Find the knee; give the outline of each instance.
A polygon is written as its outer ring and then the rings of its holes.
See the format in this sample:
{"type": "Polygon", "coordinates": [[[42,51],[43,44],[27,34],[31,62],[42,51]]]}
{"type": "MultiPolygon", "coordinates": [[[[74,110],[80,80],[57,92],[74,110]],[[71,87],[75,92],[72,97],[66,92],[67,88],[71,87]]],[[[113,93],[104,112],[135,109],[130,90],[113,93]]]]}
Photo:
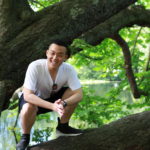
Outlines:
{"type": "Polygon", "coordinates": [[[21,112],[21,114],[33,114],[37,113],[38,108],[36,108],[38,107],[34,105],[29,103],[27,103],[23,105],[21,112]]]}
{"type": "Polygon", "coordinates": [[[72,110],[76,109],[76,108],[78,105],[78,103],[76,103],[72,105],[69,105],[64,109],[68,110],[72,110]]]}

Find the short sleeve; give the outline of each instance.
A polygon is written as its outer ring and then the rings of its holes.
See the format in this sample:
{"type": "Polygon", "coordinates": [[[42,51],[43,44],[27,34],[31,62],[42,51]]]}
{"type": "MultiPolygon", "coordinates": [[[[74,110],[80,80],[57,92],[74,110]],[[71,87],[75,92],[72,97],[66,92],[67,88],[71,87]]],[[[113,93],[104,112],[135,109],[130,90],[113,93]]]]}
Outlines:
{"type": "Polygon", "coordinates": [[[36,65],[33,64],[35,63],[31,63],[28,67],[25,77],[24,84],[23,86],[30,90],[32,90],[34,93],[36,91],[37,79],[37,74],[38,74],[36,65]]]}
{"type": "Polygon", "coordinates": [[[68,80],[67,85],[68,83],[69,88],[71,88],[71,90],[75,90],[81,88],[81,84],[79,80],[76,72],[74,68],[72,67],[71,67],[68,74],[68,80]]]}

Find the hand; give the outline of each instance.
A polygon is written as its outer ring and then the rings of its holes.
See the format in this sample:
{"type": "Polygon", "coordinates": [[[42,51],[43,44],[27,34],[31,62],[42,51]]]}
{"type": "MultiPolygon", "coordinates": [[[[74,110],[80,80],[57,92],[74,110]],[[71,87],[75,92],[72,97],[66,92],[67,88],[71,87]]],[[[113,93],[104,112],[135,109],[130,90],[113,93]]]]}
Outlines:
{"type": "Polygon", "coordinates": [[[57,112],[60,116],[60,117],[64,114],[64,110],[65,111],[61,101],[61,99],[57,99],[59,100],[55,101],[53,105],[54,105],[54,106],[53,110],[57,112]]]}

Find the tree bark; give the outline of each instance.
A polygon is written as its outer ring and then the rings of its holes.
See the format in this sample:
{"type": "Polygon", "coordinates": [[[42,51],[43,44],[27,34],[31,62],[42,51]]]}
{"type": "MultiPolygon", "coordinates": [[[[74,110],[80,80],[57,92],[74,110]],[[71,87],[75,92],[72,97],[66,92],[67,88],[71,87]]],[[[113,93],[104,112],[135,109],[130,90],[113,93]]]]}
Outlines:
{"type": "MultiPolygon", "coordinates": [[[[12,33],[13,37],[11,38],[6,34],[13,28],[7,30],[9,31],[4,34],[7,39],[4,39],[1,45],[0,50],[0,57],[1,55],[0,66],[4,68],[8,71],[0,71],[0,80],[8,79],[17,81],[20,85],[22,83],[25,71],[28,65],[31,61],[44,56],[43,50],[45,50],[50,42],[54,39],[62,39],[71,44],[71,41],[98,24],[106,20],[121,10],[125,8],[137,0],[121,0],[119,1],[115,0],[107,2],[108,1],[94,1],[88,0],[85,5],[85,1],[73,0],[75,1],[63,1],[40,12],[24,17],[31,21],[26,22],[24,18],[20,16],[20,11],[15,17],[17,18],[19,14],[21,23],[19,25],[15,22],[19,22],[18,20],[13,22],[9,19],[4,20],[16,26],[15,34],[12,33]],[[5,54],[1,53],[5,51],[5,54]]],[[[4,30],[4,27],[7,28],[5,24],[1,28],[1,30],[4,30]]],[[[12,12],[9,10],[10,14],[12,12]]],[[[23,14],[25,10],[24,9],[23,14]]]]}
{"type": "Polygon", "coordinates": [[[99,24],[90,30],[81,35],[80,38],[81,39],[85,40],[88,43],[92,45],[96,45],[101,43],[105,38],[111,38],[114,34],[120,32],[118,31],[126,27],[131,27],[135,25],[138,25],[144,27],[150,27],[150,20],[148,19],[146,19],[150,17],[150,10],[147,10],[141,6],[135,6],[133,7],[129,7],[125,9],[124,9],[120,12],[108,19],[102,23],[99,24]]]}
{"type": "Polygon", "coordinates": [[[129,116],[113,122],[107,125],[105,125],[99,128],[88,130],[83,134],[75,137],[60,137],[57,139],[39,144],[32,146],[29,147],[28,150],[150,150],[150,111],[145,112],[132,115],[129,116]]]}
{"type": "MultiPolygon", "coordinates": [[[[40,58],[45,57],[45,51],[48,46],[50,42],[54,39],[60,39],[70,43],[76,38],[95,27],[97,25],[105,21],[122,10],[126,8],[130,5],[136,2],[138,0],[113,0],[111,1],[107,0],[103,1],[99,0],[86,0],[86,4],[84,0],[71,0],[69,1],[65,0],[55,4],[42,10],[38,12],[34,12],[30,7],[27,0],[21,1],[23,0],[0,0],[0,63],[0,81],[3,82],[7,80],[11,81],[12,85],[10,86],[16,89],[22,85],[27,67],[30,62],[36,59],[40,58]]],[[[8,107],[10,97],[13,93],[13,90],[9,91],[6,90],[5,98],[0,99],[2,108],[1,110],[5,109],[4,105],[8,107]]]]}
{"type": "Polygon", "coordinates": [[[15,90],[17,86],[14,84],[16,83],[10,80],[2,80],[4,81],[0,81],[0,115],[2,111],[8,108],[9,104],[8,98],[9,100],[12,96],[12,94],[15,90]]]}
{"type": "Polygon", "coordinates": [[[135,98],[140,98],[140,94],[137,86],[135,78],[132,67],[131,54],[129,48],[129,47],[125,41],[119,34],[115,34],[113,37],[113,39],[117,41],[118,45],[119,45],[123,48],[122,49],[124,57],[125,63],[124,67],[126,71],[126,75],[128,79],[131,89],[132,92],[135,98]]]}

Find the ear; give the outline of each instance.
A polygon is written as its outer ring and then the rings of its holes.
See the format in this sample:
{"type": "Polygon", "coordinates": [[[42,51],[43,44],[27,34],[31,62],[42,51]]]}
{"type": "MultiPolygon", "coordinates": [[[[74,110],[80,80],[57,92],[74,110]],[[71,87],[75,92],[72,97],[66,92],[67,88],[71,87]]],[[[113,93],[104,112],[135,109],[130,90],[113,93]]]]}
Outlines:
{"type": "Polygon", "coordinates": [[[64,62],[68,59],[68,55],[65,55],[64,62]]]}
{"type": "Polygon", "coordinates": [[[46,55],[48,58],[48,50],[46,50],[46,55]]]}

